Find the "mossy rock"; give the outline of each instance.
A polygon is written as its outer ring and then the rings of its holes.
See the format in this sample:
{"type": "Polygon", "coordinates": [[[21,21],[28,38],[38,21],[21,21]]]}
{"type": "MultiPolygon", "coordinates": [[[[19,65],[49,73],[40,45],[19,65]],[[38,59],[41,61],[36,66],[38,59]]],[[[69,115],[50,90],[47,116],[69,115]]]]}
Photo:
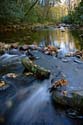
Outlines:
{"type": "Polygon", "coordinates": [[[27,71],[28,72],[34,73],[33,74],[33,75],[40,79],[42,79],[49,78],[50,74],[50,71],[46,69],[44,69],[44,68],[37,65],[33,63],[30,59],[26,58],[23,58],[22,61],[22,63],[27,71]]]}
{"type": "Polygon", "coordinates": [[[83,90],[79,90],[75,91],[76,90],[69,91],[68,90],[66,95],[63,95],[65,94],[61,91],[55,90],[57,91],[53,91],[52,93],[52,97],[55,102],[61,104],[59,105],[67,106],[77,109],[82,109],[83,112],[83,90]]]}

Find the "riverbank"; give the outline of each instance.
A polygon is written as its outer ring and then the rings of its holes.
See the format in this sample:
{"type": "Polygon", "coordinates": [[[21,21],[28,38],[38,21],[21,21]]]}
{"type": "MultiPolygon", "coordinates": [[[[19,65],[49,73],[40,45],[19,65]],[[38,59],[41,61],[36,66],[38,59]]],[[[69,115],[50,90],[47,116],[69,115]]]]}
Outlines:
{"type": "Polygon", "coordinates": [[[31,30],[32,32],[33,28],[35,31],[35,27],[38,27],[45,28],[43,27],[47,26],[51,25],[50,26],[55,24],[51,22],[49,22],[51,23],[47,22],[45,23],[40,24],[42,23],[30,23],[32,24],[28,23],[24,23],[10,24],[0,24],[0,32],[2,32],[6,31],[4,32],[8,31],[9,32],[19,30],[31,30]]]}

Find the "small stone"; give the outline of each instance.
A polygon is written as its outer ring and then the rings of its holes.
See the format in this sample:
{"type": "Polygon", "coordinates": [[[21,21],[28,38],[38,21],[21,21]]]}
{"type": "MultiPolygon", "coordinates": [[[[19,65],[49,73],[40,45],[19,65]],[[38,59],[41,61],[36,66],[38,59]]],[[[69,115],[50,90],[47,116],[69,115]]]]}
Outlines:
{"type": "Polygon", "coordinates": [[[30,72],[29,72],[24,74],[27,76],[32,75],[34,74],[30,72]]]}
{"type": "Polygon", "coordinates": [[[65,97],[67,95],[67,91],[62,91],[62,93],[65,97]]]}
{"type": "Polygon", "coordinates": [[[7,77],[13,78],[16,78],[18,76],[14,73],[9,73],[8,72],[7,77]]]}
{"type": "Polygon", "coordinates": [[[63,62],[68,62],[68,60],[66,59],[62,59],[63,62]]]}
{"type": "Polygon", "coordinates": [[[76,59],[73,61],[79,64],[83,64],[83,62],[76,59]]]}

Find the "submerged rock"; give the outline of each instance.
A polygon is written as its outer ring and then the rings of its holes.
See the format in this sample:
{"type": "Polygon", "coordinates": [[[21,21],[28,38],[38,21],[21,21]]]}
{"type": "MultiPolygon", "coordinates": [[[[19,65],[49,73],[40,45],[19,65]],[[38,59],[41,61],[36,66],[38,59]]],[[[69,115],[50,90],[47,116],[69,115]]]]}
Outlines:
{"type": "Polygon", "coordinates": [[[32,61],[27,58],[23,58],[22,60],[22,64],[23,64],[25,68],[28,72],[32,72],[34,75],[35,76],[40,79],[44,79],[49,77],[50,73],[50,71],[43,68],[39,66],[34,64],[32,61]]]}

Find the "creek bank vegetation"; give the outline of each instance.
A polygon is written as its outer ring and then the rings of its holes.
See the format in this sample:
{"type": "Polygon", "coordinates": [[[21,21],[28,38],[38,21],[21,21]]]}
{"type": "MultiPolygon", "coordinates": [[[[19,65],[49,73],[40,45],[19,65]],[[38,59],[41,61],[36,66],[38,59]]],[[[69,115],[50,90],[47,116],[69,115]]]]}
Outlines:
{"type": "Polygon", "coordinates": [[[80,29],[83,29],[83,1],[82,1],[77,5],[79,6],[75,6],[73,10],[70,8],[68,15],[64,17],[63,16],[63,20],[62,18],[63,22],[71,24],[76,24],[74,25],[79,26],[80,29]]]}

